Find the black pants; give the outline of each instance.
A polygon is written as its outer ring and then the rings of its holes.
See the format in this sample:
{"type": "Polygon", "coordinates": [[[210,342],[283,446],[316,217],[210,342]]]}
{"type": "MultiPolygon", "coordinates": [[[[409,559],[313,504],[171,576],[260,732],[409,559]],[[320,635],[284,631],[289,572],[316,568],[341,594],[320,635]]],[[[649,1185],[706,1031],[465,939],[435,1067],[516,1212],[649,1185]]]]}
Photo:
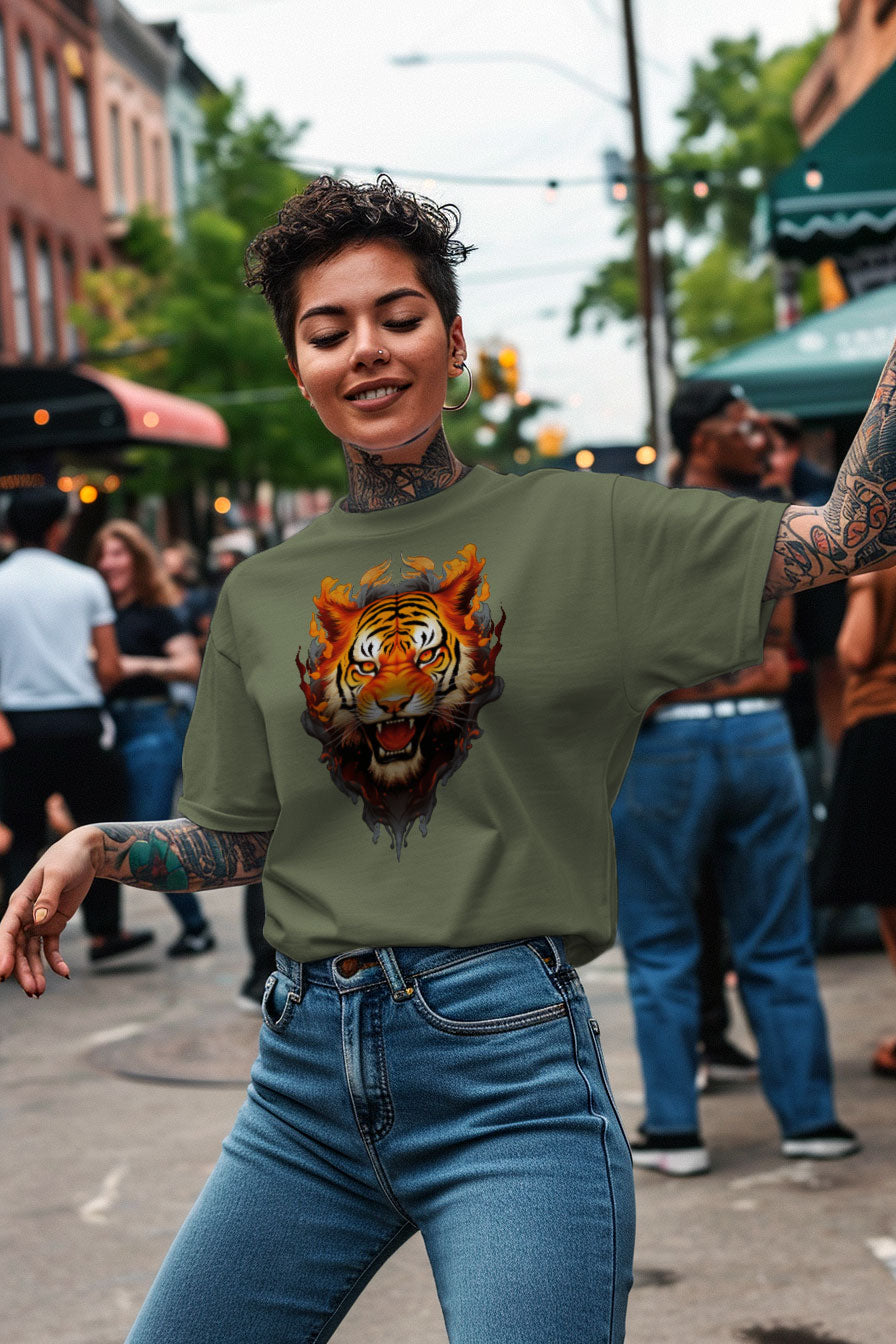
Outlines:
{"type": "MultiPolygon", "coordinates": [[[[3,775],[2,818],[13,831],[13,846],[0,862],[5,905],[11,892],[20,884],[47,843],[46,799],[52,792],[61,792],[77,824],[121,819],[125,791],[124,773],[116,751],[100,747],[102,724],[98,709],[80,709],[6,712],[16,741],[0,758],[3,775]]],[[[95,937],[115,935],[120,929],[121,901],[119,884],[106,879],[96,879],[81,906],[87,932],[95,937]]]]}

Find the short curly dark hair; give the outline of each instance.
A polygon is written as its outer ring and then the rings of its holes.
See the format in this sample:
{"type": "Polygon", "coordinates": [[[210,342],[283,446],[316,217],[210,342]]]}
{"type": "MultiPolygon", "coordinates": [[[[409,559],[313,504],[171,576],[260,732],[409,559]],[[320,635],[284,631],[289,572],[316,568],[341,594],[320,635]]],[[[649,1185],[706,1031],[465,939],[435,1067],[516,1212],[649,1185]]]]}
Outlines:
{"type": "Polygon", "coordinates": [[[459,310],[459,295],[454,269],[474,249],[455,238],[460,221],[460,212],[452,203],[441,206],[426,198],[400,189],[383,173],[372,183],[358,184],[324,175],[312,181],[303,192],[290,198],[279,211],[277,223],[259,233],[246,252],[245,264],[248,287],[258,286],[271,307],[280,338],[292,362],[296,359],[295,334],[298,300],[297,276],[304,267],[325,261],[348,244],[391,239],[406,249],[415,261],[420,278],[435,300],[447,331],[459,310]]]}

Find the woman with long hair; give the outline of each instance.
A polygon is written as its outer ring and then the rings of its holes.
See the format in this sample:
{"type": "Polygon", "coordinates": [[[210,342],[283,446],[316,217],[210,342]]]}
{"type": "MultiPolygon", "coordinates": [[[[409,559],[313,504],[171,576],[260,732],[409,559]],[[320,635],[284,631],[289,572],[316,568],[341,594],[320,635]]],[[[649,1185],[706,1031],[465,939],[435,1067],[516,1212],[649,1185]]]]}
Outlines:
{"type": "MultiPolygon", "coordinates": [[[[116,725],[116,742],[126,769],[129,799],[127,815],[137,820],[160,820],[171,816],[176,785],[180,775],[182,739],[175,725],[177,709],[168,691],[172,682],[197,682],[201,661],[197,642],[175,612],[178,595],[150,538],[133,521],[116,519],[101,527],[91,542],[87,559],[106,580],[116,611],[116,632],[121,653],[122,678],[110,693],[108,706],[116,725]]],[[[209,923],[195,894],[189,890],[165,892],[182,929],[167,951],[170,958],[192,957],[211,950],[216,945],[209,923]]]]}
{"type": "Polygon", "coordinates": [[[277,950],[250,1090],[212,1175],[172,1247],[129,1337],[130,1344],[243,1344],[250,1339],[327,1341],[372,1274],[416,1230],[423,1234],[452,1344],[620,1344],[632,1274],[634,1207],[631,1159],[606,1080],[599,1029],[575,971],[614,940],[615,880],[610,810],[646,708],[663,692],[758,662],[771,598],[832,578],[896,548],[896,492],[861,526],[853,499],[896,477],[896,445],[887,415],[896,382],[894,355],[827,510],[800,508],[587,473],[541,471],[517,478],[463,465],[450,449],[442,422],[471,384],[454,271],[469,249],[457,240],[458,212],[399,190],[387,177],[363,186],[322,177],[287,203],[249,251],[249,278],[268,298],[299,390],[345,449],[347,495],[293,538],[238,565],[223,587],[212,626],[185,751],[180,820],[81,827],[57,843],[17,891],[0,929],[0,971],[38,996],[45,987],[44,963],[65,975],[58,937],[97,871],[150,887],[201,890],[264,880],[267,937],[277,950]]]}

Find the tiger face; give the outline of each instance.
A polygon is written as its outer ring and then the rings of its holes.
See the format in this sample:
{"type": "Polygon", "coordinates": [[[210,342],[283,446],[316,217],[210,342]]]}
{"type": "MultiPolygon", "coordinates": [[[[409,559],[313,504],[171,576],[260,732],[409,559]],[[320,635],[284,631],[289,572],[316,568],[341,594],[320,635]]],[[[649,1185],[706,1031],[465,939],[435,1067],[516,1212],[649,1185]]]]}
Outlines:
{"type": "Polygon", "coordinates": [[[388,563],[363,575],[359,594],[329,578],[323,584],[310,630],[314,640],[305,665],[297,656],[307,708],[302,720],[306,730],[325,744],[322,756],[340,790],[365,801],[364,815],[376,838],[380,825],[388,827],[399,854],[409,825],[417,818],[423,831],[435,805],[434,785],[459,766],[480,730],[476,721],[481,705],[499,696],[504,684],[494,676],[494,664],[500,645],[500,627],[493,627],[487,605],[488,584],[473,545],[444,567],[441,583],[435,579],[433,562],[421,557],[410,559],[398,585],[387,583],[388,563]]]}
{"type": "Polygon", "coordinates": [[[424,767],[424,744],[433,714],[447,721],[474,694],[472,650],[447,623],[433,594],[413,593],[380,598],[361,611],[353,639],[326,682],[326,702],[334,730],[359,731],[368,745],[370,775],[383,787],[403,786],[419,776],[424,767]]]}

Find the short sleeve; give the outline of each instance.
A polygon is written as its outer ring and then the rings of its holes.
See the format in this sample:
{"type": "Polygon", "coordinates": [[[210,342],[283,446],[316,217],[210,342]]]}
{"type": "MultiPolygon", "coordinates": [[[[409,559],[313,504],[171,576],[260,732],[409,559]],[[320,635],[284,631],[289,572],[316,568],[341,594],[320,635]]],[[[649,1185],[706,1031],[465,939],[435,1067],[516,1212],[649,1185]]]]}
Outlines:
{"type": "Polygon", "coordinates": [[[98,573],[85,570],[93,581],[90,599],[90,622],[91,628],[108,625],[114,625],[116,621],[116,616],[108,589],[104,581],[98,573]]]}
{"type": "Polygon", "coordinates": [[[613,546],[623,678],[630,705],[640,713],[666,691],[695,684],[761,662],[764,637],[774,604],[761,599],[785,503],[730,497],[718,491],[701,489],[670,490],[656,484],[620,478],[615,482],[612,505],[613,546]]]}
{"type": "Polygon", "coordinates": [[[252,831],[273,829],[280,811],[270,761],[264,720],[258,705],[247,691],[240,665],[236,659],[225,589],[218,604],[202,666],[195,705],[185,743],[183,762],[184,785],[179,807],[182,814],[198,824],[215,830],[252,831]]]}

